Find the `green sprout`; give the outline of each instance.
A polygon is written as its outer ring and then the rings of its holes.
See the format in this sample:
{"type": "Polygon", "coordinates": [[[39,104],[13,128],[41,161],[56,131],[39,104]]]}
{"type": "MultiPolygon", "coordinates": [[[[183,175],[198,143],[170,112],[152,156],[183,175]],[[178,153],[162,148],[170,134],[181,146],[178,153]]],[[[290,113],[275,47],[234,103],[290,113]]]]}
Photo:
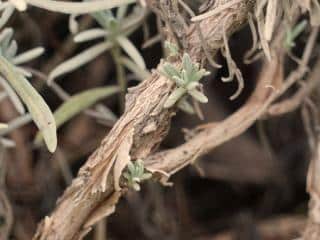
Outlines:
{"type": "Polygon", "coordinates": [[[140,191],[140,183],[144,180],[146,180],[152,177],[152,174],[147,172],[145,172],[144,163],[142,160],[139,159],[133,162],[129,162],[127,166],[127,172],[123,173],[124,178],[127,180],[127,185],[132,188],[136,191],[140,191]]]}
{"type": "Polygon", "coordinates": [[[285,45],[286,49],[290,49],[295,46],[295,41],[298,36],[304,31],[307,24],[307,20],[304,20],[299,23],[292,29],[288,29],[286,34],[285,41],[285,45]]]}
{"type": "Polygon", "coordinates": [[[209,75],[211,73],[200,67],[198,63],[193,63],[189,55],[185,53],[182,58],[182,68],[179,69],[172,64],[167,62],[163,66],[161,72],[166,77],[175,82],[176,86],[177,86],[169,96],[164,105],[165,108],[169,108],[173,106],[181,100],[185,101],[184,95],[187,94],[191,95],[194,99],[202,103],[208,103],[208,98],[200,91],[198,89],[200,85],[199,81],[205,76],[209,75]]]}
{"type": "Polygon", "coordinates": [[[179,53],[179,49],[177,45],[171,42],[167,41],[165,41],[165,46],[164,44],[165,48],[169,51],[168,52],[169,57],[174,57],[178,55],[179,53]]]}

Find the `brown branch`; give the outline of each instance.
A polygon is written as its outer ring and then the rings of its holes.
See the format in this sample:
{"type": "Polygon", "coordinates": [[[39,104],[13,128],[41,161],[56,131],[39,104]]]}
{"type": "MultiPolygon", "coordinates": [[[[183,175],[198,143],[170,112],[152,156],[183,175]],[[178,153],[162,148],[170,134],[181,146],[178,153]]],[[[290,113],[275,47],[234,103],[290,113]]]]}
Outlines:
{"type": "MultiPolygon", "coordinates": [[[[306,74],[308,65],[317,37],[318,29],[314,28],[305,47],[301,63],[298,68],[289,75],[285,81],[283,81],[283,65],[282,61],[284,54],[283,50],[279,49],[275,50],[278,54],[273,54],[272,62],[265,62],[256,87],[252,95],[244,106],[225,120],[221,122],[209,124],[197,130],[194,135],[190,140],[176,148],[158,153],[148,158],[146,162],[146,167],[151,171],[165,172],[169,176],[180,170],[182,168],[190,164],[200,156],[205,154],[212,150],[216,147],[243,133],[254,124],[256,120],[264,116],[271,104],[289,88],[306,74]]],[[[275,46],[281,46],[282,38],[282,32],[275,41],[275,46]]],[[[320,68],[320,57],[314,67],[320,68]]]]}
{"type": "MultiPolygon", "coordinates": [[[[127,151],[127,156],[130,152],[131,159],[146,158],[156,148],[168,131],[172,114],[172,110],[163,109],[163,105],[171,90],[173,84],[165,78],[154,72],[151,77],[143,82],[138,86],[130,90],[127,99],[126,111],[103,141],[98,149],[91,155],[86,163],[80,170],[78,176],[60,199],[55,210],[51,216],[46,218],[40,225],[34,239],[61,239],[65,240],[82,238],[91,228],[91,226],[103,217],[112,213],[118,199],[123,192],[119,191],[115,191],[111,171],[115,162],[121,161],[117,158],[118,154],[123,155],[123,151],[127,151]],[[151,132],[146,130],[151,125],[156,126],[151,132]],[[132,142],[128,150],[123,146],[128,146],[128,142],[132,142]]],[[[213,52],[216,52],[222,46],[223,32],[222,19],[234,11],[231,20],[227,22],[225,28],[228,35],[239,29],[246,20],[248,13],[252,8],[255,1],[251,0],[243,0],[236,7],[220,13],[216,16],[205,19],[200,24],[201,30],[213,52]]],[[[194,25],[191,25],[187,31],[188,51],[194,60],[200,62],[204,57],[198,34],[194,30],[194,25]]],[[[215,1],[215,4],[222,4],[225,0],[215,1]]]]}
{"type": "Polygon", "coordinates": [[[146,162],[146,167],[152,171],[160,170],[165,172],[170,176],[185,166],[191,163],[200,156],[207,153],[211,150],[229,140],[239,135],[248,129],[265,111],[271,102],[274,95],[273,89],[267,86],[275,84],[282,79],[282,67],[281,60],[274,58],[272,62],[266,63],[261,73],[256,87],[252,95],[245,105],[229,117],[221,122],[208,125],[204,127],[191,139],[177,148],[158,153],[148,158],[146,162]]]}
{"type": "Polygon", "coordinates": [[[297,109],[304,101],[315,89],[315,88],[319,86],[320,82],[320,77],[319,79],[320,71],[320,65],[318,65],[313,67],[313,70],[306,82],[307,83],[303,83],[303,86],[290,98],[282,101],[278,103],[276,103],[269,107],[267,114],[269,116],[276,116],[291,112],[297,109]]]}

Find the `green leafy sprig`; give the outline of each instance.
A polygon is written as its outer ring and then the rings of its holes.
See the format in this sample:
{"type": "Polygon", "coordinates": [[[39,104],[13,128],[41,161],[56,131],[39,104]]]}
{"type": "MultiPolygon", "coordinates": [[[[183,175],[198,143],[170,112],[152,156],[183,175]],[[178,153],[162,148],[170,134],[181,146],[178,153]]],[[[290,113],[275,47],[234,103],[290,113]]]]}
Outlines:
{"type": "Polygon", "coordinates": [[[136,191],[140,191],[140,183],[144,180],[146,180],[152,177],[152,174],[148,172],[146,172],[144,166],[144,162],[141,160],[139,159],[133,162],[130,161],[127,166],[127,171],[123,173],[124,178],[128,181],[127,182],[128,187],[132,188],[136,191]]]}
{"type": "Polygon", "coordinates": [[[60,64],[50,72],[48,80],[49,80],[49,84],[56,78],[62,75],[73,71],[93,60],[100,55],[109,50],[119,47],[129,56],[136,68],[145,72],[146,67],[143,58],[132,42],[126,37],[138,28],[146,13],[145,10],[140,7],[136,7],[132,13],[125,18],[127,6],[123,5],[117,9],[117,13],[115,17],[111,10],[107,10],[93,13],[91,15],[101,27],[85,30],[76,34],[73,40],[78,43],[85,42],[102,38],[103,40],[66,61],[60,64]]]}
{"type": "Polygon", "coordinates": [[[193,63],[190,56],[186,52],[182,58],[182,67],[178,68],[172,64],[167,62],[163,64],[161,72],[166,77],[175,82],[176,87],[173,91],[169,96],[164,105],[165,108],[169,108],[173,106],[180,100],[184,100],[183,95],[188,94],[198,101],[202,103],[207,103],[208,99],[199,89],[200,85],[199,81],[204,77],[211,73],[200,67],[198,63],[193,63]]]}
{"type": "Polygon", "coordinates": [[[290,49],[294,47],[295,45],[295,41],[298,36],[304,31],[308,23],[307,20],[303,20],[300,22],[295,26],[291,29],[288,29],[286,34],[285,41],[285,45],[286,49],[290,49]]]}

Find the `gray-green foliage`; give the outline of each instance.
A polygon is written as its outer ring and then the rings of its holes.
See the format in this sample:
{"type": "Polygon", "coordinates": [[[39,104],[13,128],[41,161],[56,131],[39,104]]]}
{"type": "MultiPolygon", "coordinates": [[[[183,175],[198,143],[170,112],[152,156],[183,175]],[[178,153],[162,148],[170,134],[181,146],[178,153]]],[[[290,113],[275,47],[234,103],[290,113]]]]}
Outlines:
{"type": "Polygon", "coordinates": [[[164,105],[165,108],[169,108],[176,104],[180,100],[184,100],[183,95],[188,94],[198,101],[205,104],[208,100],[206,96],[198,89],[200,85],[199,81],[205,76],[211,73],[201,68],[198,63],[193,63],[189,55],[185,53],[182,58],[182,67],[175,67],[172,63],[166,62],[163,65],[161,71],[162,74],[171,80],[175,82],[176,87],[169,96],[164,105]]]}
{"type": "Polygon", "coordinates": [[[47,146],[50,152],[54,152],[57,146],[56,126],[54,118],[49,108],[41,96],[32,86],[26,78],[22,74],[18,72],[14,65],[13,65],[4,57],[0,55],[0,72],[14,89],[22,100],[26,105],[35,123],[39,129],[41,131],[47,146]]]}
{"type": "Polygon", "coordinates": [[[17,56],[18,46],[16,41],[12,39],[13,35],[13,29],[9,28],[6,28],[0,32],[0,72],[2,76],[0,83],[7,93],[19,113],[24,114],[24,107],[20,100],[21,99],[26,106],[31,115],[33,120],[43,135],[49,151],[54,152],[57,146],[56,127],[54,119],[49,107],[47,105],[40,94],[34,89],[27,79],[32,74],[27,71],[18,65],[29,61],[41,55],[45,49],[41,48],[36,48],[18,55],[17,56]]]}
{"type": "Polygon", "coordinates": [[[173,57],[178,55],[179,53],[179,49],[177,45],[168,41],[165,41],[165,48],[168,50],[169,54],[168,53],[169,57],[173,57]]]}
{"type": "Polygon", "coordinates": [[[288,49],[290,49],[295,46],[295,41],[298,36],[304,31],[308,23],[307,20],[303,20],[300,22],[295,26],[291,29],[288,29],[286,34],[285,41],[285,47],[288,49]]]}
{"type": "Polygon", "coordinates": [[[49,82],[62,75],[72,71],[95,59],[96,57],[109,50],[116,47],[121,47],[132,60],[137,69],[145,70],[145,63],[140,53],[127,37],[130,34],[138,28],[146,13],[145,10],[140,7],[136,6],[131,14],[124,18],[123,18],[126,13],[127,6],[118,7],[116,16],[109,10],[101,11],[93,13],[91,15],[101,27],[92,29],[85,30],[75,35],[74,40],[76,43],[85,42],[102,38],[102,42],[96,44],[83,52],[60,64],[54,69],[53,69],[49,75],[49,82]]]}
{"type": "MultiPolygon", "coordinates": [[[[119,92],[119,87],[115,86],[104,87],[96,88],[84,91],[78,94],[74,95],[61,105],[54,113],[54,118],[56,122],[57,128],[58,128],[66,122],[84,110],[88,108],[100,100],[107,97],[119,92]]],[[[42,137],[39,132],[35,141],[37,143],[41,142],[42,137]]]]}
{"type": "Polygon", "coordinates": [[[141,190],[140,189],[140,183],[144,180],[146,180],[152,177],[152,174],[148,172],[145,172],[144,163],[142,160],[139,159],[133,162],[129,162],[127,166],[127,171],[123,173],[123,175],[127,182],[128,187],[132,188],[137,191],[141,190]]]}
{"type": "MultiPolygon", "coordinates": [[[[58,67],[50,76],[52,78],[73,70],[85,64],[113,46],[116,41],[127,53],[133,59],[133,63],[127,59],[124,62],[132,68],[137,65],[140,69],[144,70],[144,61],[129,40],[119,32],[123,31],[128,35],[137,28],[141,19],[141,14],[137,16],[137,11],[134,19],[130,22],[122,21],[129,3],[135,2],[135,0],[106,0],[96,1],[74,2],[47,0],[9,0],[4,2],[0,0],[0,10],[1,14],[0,21],[0,84],[4,90],[1,94],[1,100],[8,96],[16,109],[22,116],[17,118],[26,119],[26,121],[22,121],[22,125],[28,123],[31,117],[39,129],[50,152],[54,152],[57,145],[56,129],[62,124],[84,109],[89,107],[104,97],[114,94],[118,91],[118,87],[104,87],[88,90],[74,96],[68,100],[56,111],[54,116],[41,96],[26,79],[33,75],[24,68],[18,65],[28,62],[41,55],[45,50],[41,47],[36,48],[18,55],[18,44],[13,38],[14,30],[11,28],[3,28],[11,17],[15,9],[21,11],[25,11],[28,5],[34,6],[48,10],[69,14],[75,14],[74,18],[80,14],[91,13],[96,16],[98,22],[99,15],[108,20],[103,22],[105,25],[98,31],[89,31],[83,34],[82,41],[86,39],[90,41],[90,34],[93,40],[98,36],[97,32],[103,30],[103,37],[110,35],[107,31],[111,32],[111,40],[107,40],[88,49],[82,53],[58,67]],[[120,6],[117,13],[117,20],[116,24],[112,22],[109,9],[113,8],[120,6]],[[25,114],[25,105],[26,107],[30,114],[25,114]],[[121,21],[121,27],[116,25],[121,21]]],[[[11,121],[8,128],[3,129],[8,126],[4,123],[0,124],[1,131],[0,132],[1,136],[7,134],[15,128],[14,124],[15,120],[11,121]]],[[[1,137],[1,143],[8,142],[5,138],[1,137]]]]}

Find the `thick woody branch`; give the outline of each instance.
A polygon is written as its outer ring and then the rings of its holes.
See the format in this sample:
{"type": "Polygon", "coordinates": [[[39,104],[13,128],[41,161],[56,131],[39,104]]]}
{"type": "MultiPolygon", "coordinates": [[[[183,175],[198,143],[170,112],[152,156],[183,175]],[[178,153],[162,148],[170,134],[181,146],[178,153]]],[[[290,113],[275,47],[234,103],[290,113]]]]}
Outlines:
{"type": "MultiPolygon", "coordinates": [[[[163,105],[174,85],[167,79],[154,72],[151,77],[136,87],[130,90],[126,100],[126,111],[103,141],[98,149],[90,156],[88,160],[80,170],[78,175],[59,200],[56,208],[50,217],[46,217],[39,227],[34,239],[61,240],[81,239],[91,229],[92,225],[103,217],[111,214],[114,210],[116,202],[123,192],[115,185],[113,175],[119,174],[114,166],[125,158],[133,159],[146,158],[158,146],[168,131],[173,110],[164,109],[163,105]]],[[[223,35],[223,29],[229,35],[240,28],[246,20],[247,16],[255,1],[251,0],[242,0],[234,8],[226,10],[217,15],[203,20],[200,24],[201,30],[213,52],[217,52],[222,45],[223,35]],[[223,21],[227,16],[229,21],[223,21]]],[[[187,30],[186,39],[189,47],[188,52],[193,59],[200,62],[204,59],[204,55],[198,34],[195,30],[195,25],[190,25],[187,30]]],[[[225,0],[215,1],[215,6],[225,3],[225,0]]],[[[179,61],[175,64],[180,65],[179,61]]]]}

